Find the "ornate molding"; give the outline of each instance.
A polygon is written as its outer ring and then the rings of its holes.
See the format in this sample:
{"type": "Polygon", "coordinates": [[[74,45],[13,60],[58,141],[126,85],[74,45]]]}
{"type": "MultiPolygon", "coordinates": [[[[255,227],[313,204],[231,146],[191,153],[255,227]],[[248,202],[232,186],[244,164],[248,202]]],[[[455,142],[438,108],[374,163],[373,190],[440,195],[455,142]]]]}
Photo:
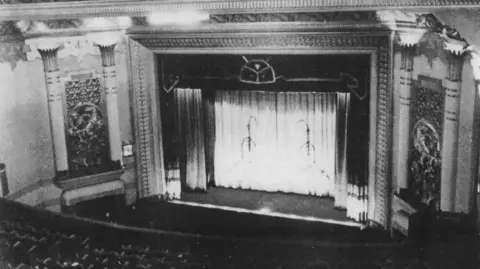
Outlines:
{"type": "Polygon", "coordinates": [[[121,16],[144,16],[152,12],[162,12],[174,10],[196,10],[205,11],[211,14],[234,13],[252,13],[252,9],[257,13],[276,11],[287,12],[303,12],[358,11],[380,10],[391,9],[412,9],[416,10],[438,8],[471,8],[480,7],[480,0],[463,1],[459,0],[437,1],[431,0],[425,1],[399,0],[394,2],[387,0],[371,1],[371,4],[365,4],[365,1],[351,0],[336,1],[326,0],[313,1],[309,0],[258,0],[254,1],[234,0],[227,1],[205,0],[188,1],[182,0],[146,1],[122,0],[114,1],[110,0],[88,1],[42,0],[1,0],[2,3],[12,3],[12,5],[4,5],[0,11],[0,20],[39,19],[60,18],[100,17],[121,16]],[[31,4],[18,4],[25,1],[31,4]]]}
{"type": "Polygon", "coordinates": [[[350,12],[309,12],[287,13],[258,13],[236,14],[210,14],[210,23],[229,23],[262,22],[295,22],[299,21],[308,22],[335,22],[333,21],[342,22],[378,22],[376,12],[372,11],[354,11],[350,12]]]}
{"type": "Polygon", "coordinates": [[[145,74],[146,58],[149,54],[147,48],[156,52],[164,52],[170,50],[180,53],[184,51],[197,51],[201,53],[214,53],[222,49],[231,53],[240,50],[256,52],[260,50],[278,50],[284,53],[286,49],[299,50],[306,49],[310,51],[338,51],[336,52],[359,50],[375,52],[377,72],[377,94],[376,119],[375,123],[377,136],[375,148],[376,155],[374,172],[375,182],[370,182],[372,190],[373,199],[376,205],[373,214],[373,220],[387,228],[389,224],[388,218],[390,209],[390,160],[392,137],[391,123],[392,119],[392,76],[391,55],[392,45],[390,33],[352,32],[333,33],[311,32],[300,32],[278,33],[274,35],[270,33],[227,33],[217,34],[213,33],[203,34],[169,34],[131,35],[132,39],[130,48],[132,63],[131,69],[133,82],[131,86],[134,93],[134,106],[136,110],[135,114],[140,196],[144,197],[153,192],[152,187],[156,177],[149,167],[153,164],[156,157],[152,149],[155,122],[152,122],[151,111],[152,101],[147,90],[149,81],[145,74]]]}
{"type": "Polygon", "coordinates": [[[384,38],[388,36],[383,33],[355,33],[354,35],[350,33],[343,33],[339,34],[333,33],[314,34],[308,33],[287,33],[272,35],[268,33],[250,34],[227,34],[204,36],[192,36],[177,34],[165,34],[153,36],[135,35],[130,35],[131,38],[137,41],[147,48],[157,51],[179,48],[185,49],[190,48],[266,48],[270,49],[279,48],[303,48],[326,49],[332,49],[339,50],[344,47],[378,47],[384,38]]]}
{"type": "Polygon", "coordinates": [[[131,66],[129,72],[131,73],[130,86],[133,96],[133,107],[135,107],[134,115],[136,147],[137,157],[137,175],[138,193],[141,198],[150,196],[153,191],[152,182],[156,176],[154,175],[155,167],[153,145],[153,129],[151,115],[151,102],[149,90],[148,79],[145,74],[146,68],[147,58],[152,56],[150,51],[134,40],[129,40],[129,49],[131,62],[131,66]]]}
{"type": "Polygon", "coordinates": [[[397,37],[398,35],[398,44],[403,47],[413,47],[417,45],[426,32],[427,31],[423,29],[419,29],[417,30],[411,29],[411,31],[399,31],[397,37]]]}
{"type": "Polygon", "coordinates": [[[466,50],[468,46],[468,45],[466,42],[448,38],[449,37],[444,37],[444,49],[448,52],[453,55],[457,55],[458,56],[463,55],[466,50]]]}

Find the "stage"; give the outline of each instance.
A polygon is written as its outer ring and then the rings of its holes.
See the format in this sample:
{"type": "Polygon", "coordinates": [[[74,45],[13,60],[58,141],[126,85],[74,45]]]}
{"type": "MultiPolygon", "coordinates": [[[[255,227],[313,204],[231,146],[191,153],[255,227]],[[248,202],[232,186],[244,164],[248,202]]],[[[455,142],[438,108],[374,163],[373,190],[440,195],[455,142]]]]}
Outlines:
{"type": "Polygon", "coordinates": [[[106,201],[113,198],[107,197],[82,204],[82,216],[122,224],[136,227],[206,236],[257,238],[281,240],[297,240],[359,243],[364,242],[390,242],[389,232],[367,228],[362,224],[347,219],[345,211],[336,210],[331,199],[312,196],[220,188],[210,188],[205,192],[182,192],[181,199],[167,201],[157,198],[144,199],[129,207],[120,207],[118,203],[106,201]]]}
{"type": "Polygon", "coordinates": [[[206,192],[183,192],[180,200],[169,201],[172,203],[196,207],[213,208],[221,210],[232,211],[242,213],[269,216],[289,219],[293,219],[316,222],[320,222],[353,227],[364,228],[363,224],[348,219],[345,210],[335,209],[333,199],[314,196],[275,192],[269,192],[216,187],[210,189],[206,192]]]}

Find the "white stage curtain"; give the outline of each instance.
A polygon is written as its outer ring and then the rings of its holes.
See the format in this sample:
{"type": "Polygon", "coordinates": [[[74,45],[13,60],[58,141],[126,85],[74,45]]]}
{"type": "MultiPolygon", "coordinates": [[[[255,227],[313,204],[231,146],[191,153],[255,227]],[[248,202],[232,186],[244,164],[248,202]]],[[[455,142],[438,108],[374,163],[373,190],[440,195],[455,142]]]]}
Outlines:
{"type": "Polygon", "coordinates": [[[206,190],[207,185],[206,164],[203,123],[202,94],[201,89],[188,89],[178,88],[174,90],[174,97],[177,109],[176,113],[177,127],[177,136],[180,141],[178,144],[181,148],[179,148],[180,178],[182,183],[187,189],[196,190],[206,190]]]}
{"type": "Polygon", "coordinates": [[[337,105],[338,95],[334,93],[318,93],[282,92],[278,93],[254,91],[218,91],[216,95],[215,114],[216,139],[215,152],[215,182],[217,186],[259,190],[274,192],[278,191],[283,192],[315,195],[320,196],[335,196],[336,157],[337,139],[337,105]]]}

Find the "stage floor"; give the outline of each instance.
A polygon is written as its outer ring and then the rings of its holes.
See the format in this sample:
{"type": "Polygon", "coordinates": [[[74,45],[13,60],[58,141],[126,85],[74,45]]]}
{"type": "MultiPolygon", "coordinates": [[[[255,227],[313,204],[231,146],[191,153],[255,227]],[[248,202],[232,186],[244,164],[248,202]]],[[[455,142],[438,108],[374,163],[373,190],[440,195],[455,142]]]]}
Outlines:
{"type": "Polygon", "coordinates": [[[234,189],[215,187],[217,188],[211,188],[206,192],[182,192],[180,200],[170,201],[173,203],[202,207],[214,208],[245,213],[273,216],[282,218],[301,219],[309,221],[314,221],[358,227],[363,225],[348,219],[344,210],[335,209],[333,199],[304,195],[284,193],[276,193],[250,190],[234,189]]]}

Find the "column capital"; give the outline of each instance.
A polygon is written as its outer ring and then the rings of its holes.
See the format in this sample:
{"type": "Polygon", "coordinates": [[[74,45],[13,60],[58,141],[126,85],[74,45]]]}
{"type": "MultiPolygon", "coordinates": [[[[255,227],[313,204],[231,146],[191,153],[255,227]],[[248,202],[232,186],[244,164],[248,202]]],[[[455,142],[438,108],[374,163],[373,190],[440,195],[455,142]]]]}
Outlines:
{"type": "Polygon", "coordinates": [[[468,43],[465,42],[465,41],[449,38],[447,36],[443,36],[444,42],[444,50],[451,54],[451,55],[458,56],[463,56],[463,55],[466,51],[468,47],[468,43]]]}
{"type": "Polygon", "coordinates": [[[52,40],[44,39],[45,40],[40,40],[37,44],[37,49],[41,56],[43,61],[44,67],[44,71],[47,72],[54,72],[59,70],[57,54],[61,46],[58,42],[52,40]]]}
{"type": "Polygon", "coordinates": [[[99,49],[100,49],[102,61],[102,65],[103,67],[107,67],[114,66],[115,64],[115,48],[116,44],[111,44],[113,45],[98,45],[99,49]]]}
{"type": "Polygon", "coordinates": [[[465,52],[466,52],[468,48],[468,44],[466,42],[457,40],[449,39],[450,40],[445,40],[444,44],[445,52],[446,50],[449,54],[448,68],[447,79],[452,82],[459,83],[461,82],[465,52]]]}
{"type": "Polygon", "coordinates": [[[29,39],[28,42],[30,44],[34,44],[37,49],[40,53],[45,52],[50,52],[58,50],[62,48],[62,46],[61,42],[58,42],[58,40],[51,38],[37,38],[33,39],[29,39]]]}
{"type": "Polygon", "coordinates": [[[403,47],[412,47],[416,46],[424,35],[426,31],[425,29],[410,29],[408,30],[402,30],[397,32],[398,39],[398,44],[403,47]]]}
{"type": "Polygon", "coordinates": [[[96,45],[100,47],[104,47],[113,46],[117,44],[121,39],[123,33],[118,31],[112,31],[108,32],[98,32],[87,34],[87,37],[96,45]]]}

